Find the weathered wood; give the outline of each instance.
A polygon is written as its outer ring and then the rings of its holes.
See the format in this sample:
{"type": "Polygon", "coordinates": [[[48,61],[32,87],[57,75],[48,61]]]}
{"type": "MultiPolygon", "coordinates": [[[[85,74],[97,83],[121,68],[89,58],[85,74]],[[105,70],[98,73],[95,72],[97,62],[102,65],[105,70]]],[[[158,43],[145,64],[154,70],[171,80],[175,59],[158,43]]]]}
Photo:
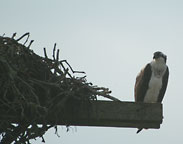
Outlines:
{"type": "MultiPolygon", "coordinates": [[[[163,117],[162,114],[162,104],[158,103],[140,103],[128,102],[106,101],[94,101],[90,104],[89,108],[83,108],[77,109],[77,112],[74,111],[75,107],[71,110],[67,110],[65,111],[66,115],[65,114],[63,119],[63,112],[59,117],[58,115],[59,119],[56,123],[58,125],[66,125],[87,126],[91,126],[112,127],[122,127],[143,128],[160,128],[160,123],[161,125],[163,117]]],[[[47,120],[50,124],[54,122],[55,124],[54,117],[52,114],[47,118],[47,120]]],[[[0,119],[4,119],[5,117],[9,119],[16,119],[9,115],[5,116],[1,115],[0,119]]],[[[38,123],[42,123],[41,119],[38,123]]]]}
{"type": "MultiPolygon", "coordinates": [[[[141,127],[146,128],[159,128],[162,121],[163,116],[162,115],[162,105],[159,103],[150,104],[146,103],[123,102],[107,101],[94,101],[96,102],[92,102],[92,110],[91,108],[90,113],[88,116],[88,111],[83,109],[80,110],[77,116],[79,117],[71,119],[70,120],[72,121],[69,121],[70,125],[91,126],[95,126],[116,127],[133,127],[137,128],[141,127]]],[[[58,123],[61,124],[65,124],[63,123],[58,123]]]]}

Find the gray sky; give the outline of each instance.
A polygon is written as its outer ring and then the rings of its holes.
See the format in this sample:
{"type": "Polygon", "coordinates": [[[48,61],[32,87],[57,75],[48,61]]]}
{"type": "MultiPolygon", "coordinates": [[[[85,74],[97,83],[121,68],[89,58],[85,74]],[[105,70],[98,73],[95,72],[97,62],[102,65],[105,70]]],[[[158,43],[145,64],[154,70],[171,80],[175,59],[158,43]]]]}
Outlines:
{"type": "MultiPolygon", "coordinates": [[[[46,144],[57,144],[62,143],[67,144],[76,143],[80,144],[85,143],[89,144],[100,143],[111,144],[132,143],[134,142],[144,144],[164,143],[169,144],[175,143],[179,144],[183,142],[182,136],[183,118],[181,111],[183,107],[182,103],[183,99],[182,85],[183,69],[181,64],[183,59],[182,55],[183,51],[183,1],[179,0],[102,0],[28,0],[1,0],[0,9],[0,34],[10,36],[15,32],[20,36],[26,32],[31,32],[31,39],[35,40],[31,48],[39,55],[43,55],[43,47],[47,47],[47,53],[51,56],[53,46],[56,41],[61,52],[60,59],[66,59],[72,66],[76,70],[86,71],[88,81],[100,86],[109,87],[112,91],[112,95],[124,101],[134,101],[133,94],[133,89],[136,75],[145,64],[151,61],[153,53],[158,50],[164,52],[168,57],[168,63],[170,71],[170,77],[167,91],[163,103],[164,120],[160,130],[143,130],[140,134],[136,135],[136,129],[130,128],[110,128],[88,127],[71,127],[68,133],[64,127],[59,128],[60,139],[55,135],[52,129],[45,136],[46,144]]],[[[41,140],[32,141],[33,144],[41,143],[41,140]]]]}

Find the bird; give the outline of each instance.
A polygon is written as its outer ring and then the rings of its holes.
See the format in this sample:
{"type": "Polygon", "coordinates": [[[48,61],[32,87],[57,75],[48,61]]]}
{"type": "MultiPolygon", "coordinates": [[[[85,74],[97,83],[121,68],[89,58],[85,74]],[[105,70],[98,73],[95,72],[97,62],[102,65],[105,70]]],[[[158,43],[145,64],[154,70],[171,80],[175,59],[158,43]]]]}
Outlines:
{"type": "MultiPolygon", "coordinates": [[[[159,51],[153,53],[153,60],[147,64],[146,65],[140,72],[137,76],[136,78],[134,90],[135,102],[154,103],[162,103],[167,87],[169,76],[169,69],[166,63],[167,61],[167,56],[161,52],[159,51]]],[[[138,133],[144,128],[138,128],[137,133],[138,133]]]]}

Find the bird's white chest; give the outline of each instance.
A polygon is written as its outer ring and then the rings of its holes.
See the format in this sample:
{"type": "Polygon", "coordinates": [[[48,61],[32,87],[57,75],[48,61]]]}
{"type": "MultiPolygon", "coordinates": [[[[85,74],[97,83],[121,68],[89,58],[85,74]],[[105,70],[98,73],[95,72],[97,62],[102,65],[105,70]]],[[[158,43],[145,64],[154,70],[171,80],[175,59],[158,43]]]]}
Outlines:
{"type": "Polygon", "coordinates": [[[160,90],[162,86],[162,78],[155,77],[153,74],[150,80],[149,85],[149,86],[144,99],[144,102],[150,103],[154,103],[157,102],[160,90]]]}
{"type": "Polygon", "coordinates": [[[148,89],[144,98],[144,102],[150,103],[154,103],[157,102],[158,99],[159,93],[162,87],[162,82],[163,76],[165,73],[167,67],[166,64],[159,63],[155,62],[152,62],[151,65],[152,74],[149,82],[148,89]]]}

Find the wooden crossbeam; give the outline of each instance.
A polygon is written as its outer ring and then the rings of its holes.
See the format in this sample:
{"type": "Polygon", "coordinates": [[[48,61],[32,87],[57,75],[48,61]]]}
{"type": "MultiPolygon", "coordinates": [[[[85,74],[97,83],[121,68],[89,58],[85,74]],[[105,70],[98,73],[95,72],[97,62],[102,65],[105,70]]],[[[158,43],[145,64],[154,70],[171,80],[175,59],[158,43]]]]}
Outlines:
{"type": "MultiPolygon", "coordinates": [[[[87,126],[108,127],[121,127],[142,128],[160,128],[160,123],[161,125],[163,117],[162,114],[162,104],[158,103],[142,103],[128,102],[106,101],[92,101],[88,108],[77,108],[77,112],[74,111],[75,108],[69,109],[64,112],[65,113],[66,113],[63,118],[63,113],[62,113],[57,117],[59,118],[56,123],[58,125],[66,125],[83,126],[87,126]]],[[[55,124],[54,115],[53,117],[51,113],[47,118],[47,120],[50,124],[54,122],[55,124]]],[[[13,119],[9,114],[9,119],[13,119]]],[[[38,123],[42,123],[41,119],[38,123]]],[[[0,121],[2,119],[1,115],[0,117],[0,121]]]]}
{"type": "MultiPolygon", "coordinates": [[[[122,127],[143,128],[160,128],[160,124],[162,123],[162,117],[163,119],[162,112],[162,105],[159,103],[142,103],[126,102],[106,101],[96,101],[92,102],[91,107],[90,114],[88,114],[88,111],[84,109],[81,109],[75,118],[72,115],[69,122],[68,120],[69,125],[88,126],[95,126],[114,127],[122,127]]],[[[57,124],[65,124],[61,122],[57,124]]]]}

